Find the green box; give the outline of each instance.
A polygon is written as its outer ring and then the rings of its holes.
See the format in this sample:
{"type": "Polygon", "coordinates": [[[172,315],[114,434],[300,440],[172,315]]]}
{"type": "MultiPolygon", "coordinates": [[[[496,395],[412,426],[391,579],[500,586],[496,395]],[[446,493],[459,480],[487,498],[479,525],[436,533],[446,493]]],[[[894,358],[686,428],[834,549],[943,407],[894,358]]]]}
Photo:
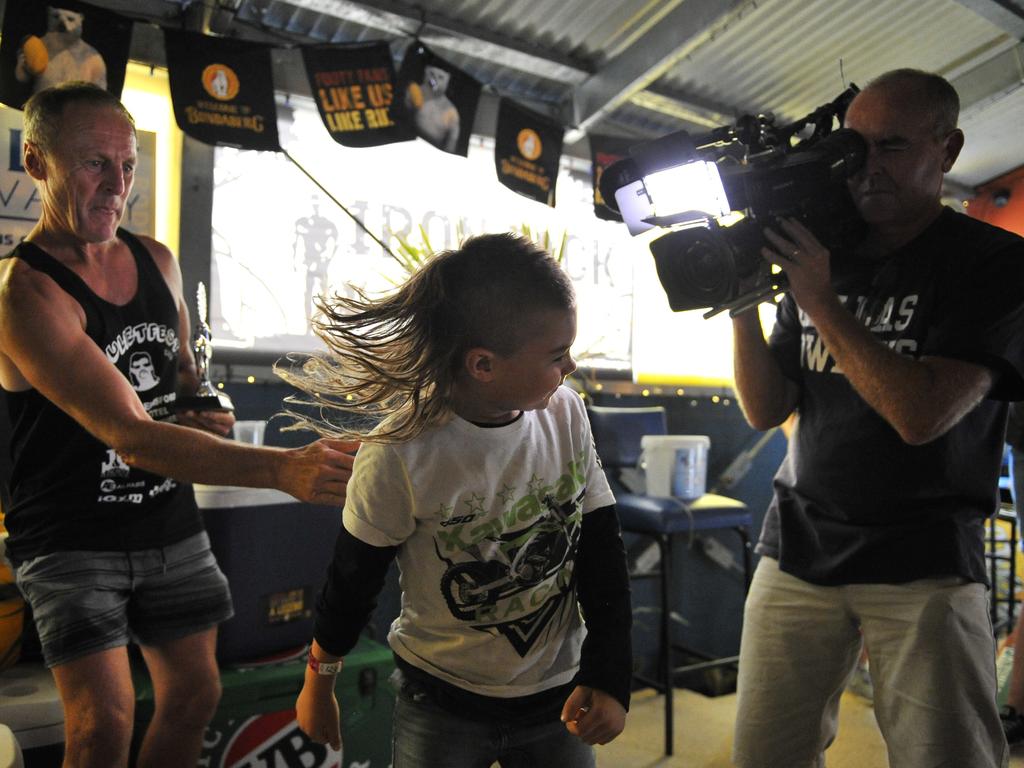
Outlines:
{"type": "MultiPolygon", "coordinates": [[[[307,739],[295,721],[294,705],[304,679],[305,657],[270,663],[221,669],[222,698],[216,714],[206,731],[203,752],[198,765],[207,768],[251,768],[258,765],[280,768],[387,768],[391,761],[391,735],[394,695],[388,680],[395,667],[391,649],[364,636],[345,658],[345,664],[336,681],[336,693],[342,713],[342,755],[307,739]]],[[[150,721],[153,713],[153,691],[144,669],[136,671],[136,721],[140,726],[150,721]]]]}

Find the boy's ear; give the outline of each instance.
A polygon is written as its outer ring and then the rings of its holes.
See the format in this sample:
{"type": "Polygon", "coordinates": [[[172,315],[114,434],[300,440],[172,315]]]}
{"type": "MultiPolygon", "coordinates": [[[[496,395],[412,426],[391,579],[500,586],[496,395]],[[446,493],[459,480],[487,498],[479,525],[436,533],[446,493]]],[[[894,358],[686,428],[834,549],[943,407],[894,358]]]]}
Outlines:
{"type": "Polygon", "coordinates": [[[485,383],[492,381],[494,374],[494,362],[495,354],[491,351],[480,347],[476,347],[467,351],[465,355],[465,368],[469,375],[476,380],[485,383]]]}

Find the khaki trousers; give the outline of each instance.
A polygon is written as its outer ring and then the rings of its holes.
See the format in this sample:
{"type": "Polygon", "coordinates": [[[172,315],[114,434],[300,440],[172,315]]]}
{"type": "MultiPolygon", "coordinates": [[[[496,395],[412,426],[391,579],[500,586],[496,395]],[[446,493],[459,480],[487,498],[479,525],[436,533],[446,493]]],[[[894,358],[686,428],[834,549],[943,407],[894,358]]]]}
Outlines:
{"type": "Polygon", "coordinates": [[[1001,728],[996,703],[995,646],[985,586],[958,578],[927,579],[904,584],[860,584],[832,587],[814,585],[780,571],[776,559],[761,558],[746,602],[740,656],[734,762],[742,768],[820,768],[825,765],[824,752],[835,738],[840,697],[857,660],[862,641],[867,644],[874,695],[874,712],[887,746],[890,768],[997,768],[1008,765],[1009,753],[1001,728]]]}

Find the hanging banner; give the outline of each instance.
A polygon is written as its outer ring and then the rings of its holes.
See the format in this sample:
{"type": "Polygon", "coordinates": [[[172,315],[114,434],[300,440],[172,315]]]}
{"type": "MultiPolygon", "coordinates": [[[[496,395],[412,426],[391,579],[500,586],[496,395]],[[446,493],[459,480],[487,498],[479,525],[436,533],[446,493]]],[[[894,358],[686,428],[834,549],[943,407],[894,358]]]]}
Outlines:
{"type": "Polygon", "coordinates": [[[301,51],[311,91],[324,124],[332,138],[341,145],[352,147],[367,147],[414,139],[415,134],[411,126],[392,115],[400,109],[395,104],[397,80],[388,43],[382,41],[355,45],[302,46],[301,51]]]}
{"type": "Polygon", "coordinates": [[[93,83],[120,97],[124,81],[131,36],[132,21],[118,15],[75,0],[56,0],[50,4],[36,0],[6,0],[0,43],[0,102],[20,110],[28,98],[39,90],[68,81],[84,81],[93,83]]]}
{"type": "Polygon", "coordinates": [[[469,141],[475,117],[482,84],[470,76],[436,56],[418,41],[413,41],[406,53],[401,66],[398,79],[400,84],[406,121],[413,126],[417,135],[444,151],[463,156],[468,154],[469,141]]]}
{"type": "Polygon", "coordinates": [[[502,98],[499,105],[495,142],[495,163],[498,179],[505,186],[520,194],[551,206],[555,207],[555,187],[558,174],[564,131],[561,125],[546,117],[525,108],[508,99],[502,98]]]}
{"type": "Polygon", "coordinates": [[[279,151],[270,51],[265,45],[224,38],[216,38],[190,32],[165,29],[164,34],[170,90],[176,121],[181,130],[193,138],[208,144],[220,144],[253,150],[279,151]]]}
{"type": "Polygon", "coordinates": [[[589,140],[591,155],[594,210],[596,216],[601,219],[612,221],[622,221],[622,217],[616,212],[604,204],[604,200],[599,189],[600,180],[604,170],[622,158],[629,156],[629,147],[637,142],[625,138],[594,135],[589,135],[589,140]]]}

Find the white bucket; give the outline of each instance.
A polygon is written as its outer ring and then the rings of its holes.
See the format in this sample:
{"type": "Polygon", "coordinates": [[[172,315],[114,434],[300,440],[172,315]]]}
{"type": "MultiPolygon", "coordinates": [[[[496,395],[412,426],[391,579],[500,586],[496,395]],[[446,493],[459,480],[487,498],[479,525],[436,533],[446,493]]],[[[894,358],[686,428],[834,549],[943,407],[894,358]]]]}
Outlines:
{"type": "Polygon", "coordinates": [[[641,438],[641,453],[640,466],[645,474],[647,495],[655,497],[674,497],[686,500],[693,500],[705,494],[707,467],[707,456],[710,445],[710,437],[701,435],[646,435],[641,438]]]}

